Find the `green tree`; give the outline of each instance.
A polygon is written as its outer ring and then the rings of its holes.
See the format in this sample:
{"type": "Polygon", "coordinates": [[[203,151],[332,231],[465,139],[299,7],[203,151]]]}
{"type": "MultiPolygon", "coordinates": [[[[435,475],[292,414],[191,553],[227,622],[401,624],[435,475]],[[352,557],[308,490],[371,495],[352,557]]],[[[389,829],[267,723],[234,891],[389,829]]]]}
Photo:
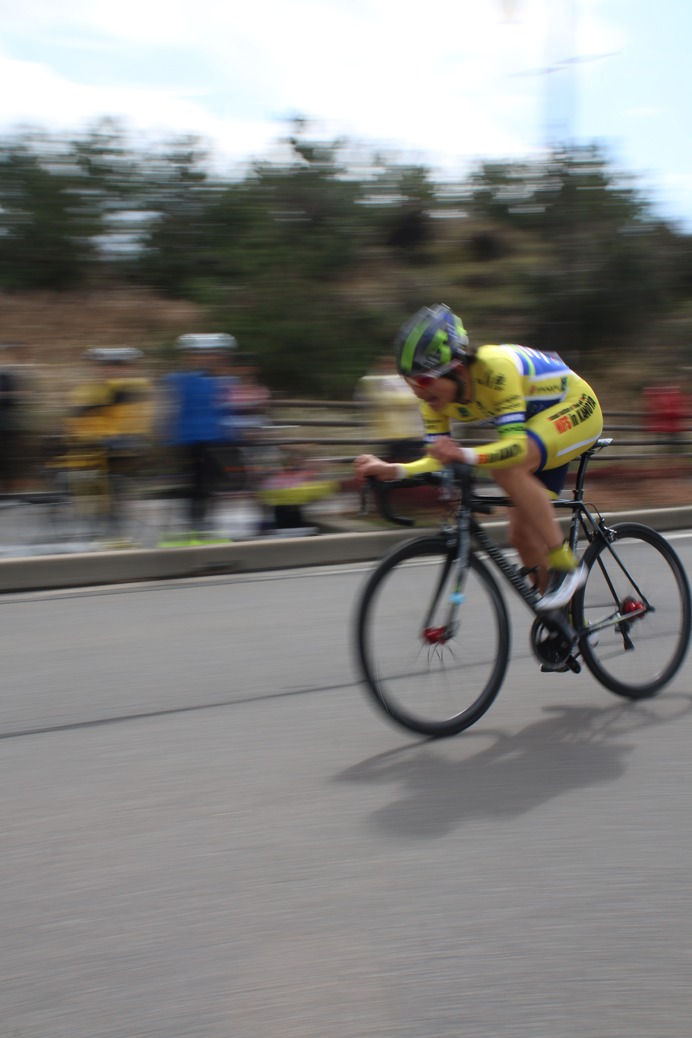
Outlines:
{"type": "Polygon", "coordinates": [[[0,284],[7,289],[65,289],[77,287],[85,279],[88,268],[95,255],[94,238],[102,228],[100,216],[79,203],[83,196],[78,172],[64,153],[50,154],[47,142],[39,137],[8,141],[0,145],[0,284]]]}
{"type": "Polygon", "coordinates": [[[533,281],[533,332],[542,345],[557,346],[565,336],[583,350],[595,350],[633,334],[666,306],[666,285],[670,275],[666,260],[652,249],[660,232],[660,222],[655,219],[647,202],[625,178],[611,170],[601,151],[593,146],[550,154],[548,160],[504,166],[485,166],[473,176],[470,209],[495,224],[498,235],[511,231],[517,240],[534,241],[537,263],[530,276],[533,281]]]}
{"type": "Polygon", "coordinates": [[[244,348],[257,351],[274,386],[291,391],[347,391],[361,372],[368,351],[362,311],[353,307],[344,289],[370,236],[367,213],[361,205],[362,187],[340,164],[340,144],[314,144],[298,134],[285,142],[289,157],[282,163],[258,163],[241,182],[228,185],[213,201],[204,219],[207,232],[204,263],[207,274],[197,296],[211,305],[216,326],[232,329],[244,348]]]}
{"type": "Polygon", "coordinates": [[[160,152],[154,151],[145,156],[136,205],[141,215],[141,229],[139,235],[139,252],[132,262],[132,278],[171,296],[189,296],[193,294],[191,286],[215,274],[210,259],[210,238],[214,231],[210,219],[210,208],[218,188],[208,172],[208,155],[201,141],[193,137],[170,141],[160,152]]]}
{"type": "Polygon", "coordinates": [[[542,159],[481,164],[459,183],[437,183],[429,170],[358,150],[352,141],[317,141],[300,119],[278,145],[281,157],[224,175],[210,173],[210,157],[202,141],[188,136],[138,149],[115,121],[104,120],[73,140],[31,132],[0,139],[0,288],[70,290],[126,280],[169,297],[191,300],[205,308],[207,330],[229,330],[262,360],[265,377],[274,389],[331,396],[351,393],[356,380],[376,355],[388,348],[401,319],[425,302],[445,301],[463,315],[474,341],[521,341],[560,349],[571,361],[584,351],[611,364],[621,348],[649,351],[653,345],[688,364],[692,327],[692,237],[658,218],[632,179],[613,168],[600,148],[592,146],[556,151],[542,159]]]}

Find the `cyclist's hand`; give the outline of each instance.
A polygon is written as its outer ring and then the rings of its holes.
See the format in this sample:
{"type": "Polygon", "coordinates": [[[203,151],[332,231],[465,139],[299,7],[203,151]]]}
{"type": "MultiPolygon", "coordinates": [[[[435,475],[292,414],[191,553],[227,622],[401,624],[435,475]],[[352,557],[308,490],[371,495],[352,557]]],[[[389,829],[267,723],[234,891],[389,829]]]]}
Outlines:
{"type": "Polygon", "coordinates": [[[474,464],[471,456],[474,453],[462,447],[450,437],[446,436],[440,436],[428,448],[428,455],[445,465],[456,463],[474,464]]]}
{"type": "Polygon", "coordinates": [[[363,481],[370,476],[381,480],[392,480],[397,478],[398,474],[398,465],[386,462],[371,454],[365,454],[357,457],[354,463],[358,480],[363,481]]]}

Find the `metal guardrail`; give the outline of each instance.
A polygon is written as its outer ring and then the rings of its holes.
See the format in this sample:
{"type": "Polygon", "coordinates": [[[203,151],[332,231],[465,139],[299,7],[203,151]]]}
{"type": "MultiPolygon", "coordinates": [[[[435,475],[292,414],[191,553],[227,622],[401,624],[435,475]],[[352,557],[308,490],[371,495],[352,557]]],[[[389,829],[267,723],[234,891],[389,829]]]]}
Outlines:
{"type": "MultiPolygon", "coordinates": [[[[277,400],[272,409],[273,426],[269,428],[263,442],[277,446],[301,446],[307,448],[310,460],[322,463],[349,498],[353,476],[352,462],[357,453],[368,451],[378,452],[379,448],[391,442],[372,437],[366,413],[354,403],[292,400],[277,400]]],[[[639,413],[616,412],[606,416],[605,434],[614,436],[614,447],[594,457],[593,477],[606,479],[631,473],[638,476],[683,479],[692,478],[692,435],[666,437],[646,431],[644,417],[639,413]]],[[[76,550],[82,533],[66,536],[65,529],[71,522],[78,531],[82,520],[73,520],[65,506],[65,491],[38,488],[21,492],[0,494],[0,553],[4,558],[44,551],[52,542],[60,552],[76,550]]],[[[175,517],[177,502],[156,477],[150,484],[145,485],[136,506],[135,541],[150,544],[159,543],[159,536],[175,517]]],[[[482,422],[457,426],[466,444],[486,442],[493,434],[481,428],[482,422]]]]}
{"type": "MultiPolygon", "coordinates": [[[[237,574],[277,569],[367,562],[380,558],[397,543],[412,535],[410,530],[390,530],[347,532],[285,540],[274,538],[208,547],[108,552],[98,552],[46,557],[0,559],[0,593],[17,592],[131,582],[194,578],[223,574],[237,574]]],[[[618,520],[632,520],[646,523],[661,531],[686,529],[692,521],[692,508],[681,507],[617,513],[618,520]]],[[[500,520],[493,524],[493,534],[499,544],[506,544],[507,523],[500,520]]],[[[605,513],[606,518],[616,516],[612,513],[605,513]]]]}
{"type": "MultiPolygon", "coordinates": [[[[362,450],[375,449],[391,442],[370,436],[367,410],[356,403],[345,401],[320,401],[296,399],[278,399],[272,408],[274,424],[265,441],[274,446],[296,446],[318,444],[323,448],[340,447],[356,447],[362,450]],[[320,429],[343,429],[345,434],[341,436],[319,436],[316,431],[320,429]],[[321,417],[314,417],[315,410],[325,412],[321,417]],[[334,418],[335,412],[341,412],[344,417],[334,418]],[[354,428],[360,430],[360,435],[353,435],[354,428]]],[[[604,434],[615,436],[615,449],[595,456],[595,460],[601,463],[661,460],[664,456],[674,460],[692,459],[692,417],[685,419],[679,432],[671,433],[654,432],[647,428],[650,416],[641,411],[613,411],[606,414],[604,434]]],[[[488,437],[479,432],[483,425],[490,423],[478,423],[459,424],[456,431],[463,434],[464,443],[470,446],[487,442],[488,437]]],[[[349,463],[355,455],[320,456],[322,462],[349,463]]]]}

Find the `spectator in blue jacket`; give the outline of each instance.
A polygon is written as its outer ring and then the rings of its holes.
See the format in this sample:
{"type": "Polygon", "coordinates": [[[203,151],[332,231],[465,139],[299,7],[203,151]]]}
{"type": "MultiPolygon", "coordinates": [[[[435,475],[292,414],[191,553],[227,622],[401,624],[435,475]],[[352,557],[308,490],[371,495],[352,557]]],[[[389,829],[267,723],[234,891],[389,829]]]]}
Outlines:
{"type": "Polygon", "coordinates": [[[190,537],[195,540],[208,540],[211,529],[211,504],[215,486],[220,474],[219,449],[229,439],[229,420],[227,396],[222,390],[223,382],[220,373],[224,356],[235,344],[234,338],[225,334],[182,335],[177,342],[182,362],[182,368],[164,378],[164,422],[163,437],[166,444],[175,450],[186,504],[186,516],[190,537]]]}

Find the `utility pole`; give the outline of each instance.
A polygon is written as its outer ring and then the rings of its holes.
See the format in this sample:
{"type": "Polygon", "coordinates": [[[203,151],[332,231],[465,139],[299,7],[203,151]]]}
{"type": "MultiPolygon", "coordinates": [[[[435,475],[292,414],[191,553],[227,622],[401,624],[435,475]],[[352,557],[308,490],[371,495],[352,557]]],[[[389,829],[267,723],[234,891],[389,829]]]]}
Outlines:
{"type": "MultiPolygon", "coordinates": [[[[577,0],[554,0],[548,5],[543,52],[544,63],[542,67],[514,72],[512,75],[544,77],[544,89],[542,98],[543,112],[542,132],[543,144],[548,150],[563,147],[571,141],[575,133],[576,107],[576,67],[580,62],[594,60],[588,57],[582,58],[576,56],[577,0]]],[[[500,0],[503,24],[514,25],[521,23],[521,0],[500,0]]]]}
{"type": "Polygon", "coordinates": [[[545,142],[548,149],[568,147],[576,135],[577,65],[588,58],[579,58],[575,53],[577,21],[577,0],[554,0],[549,7],[549,20],[547,28],[545,82],[545,142]]]}
{"type": "MultiPolygon", "coordinates": [[[[518,76],[539,76],[543,78],[541,136],[545,163],[553,167],[561,182],[563,192],[569,189],[570,153],[576,138],[576,100],[577,96],[576,65],[583,60],[576,56],[577,0],[549,0],[543,52],[544,67],[513,73],[518,76]]],[[[568,363],[576,363],[579,354],[578,329],[572,297],[575,290],[577,274],[575,215],[564,195],[559,207],[560,225],[553,224],[552,231],[561,269],[555,286],[554,311],[537,331],[538,347],[560,351],[568,363]]],[[[500,0],[504,23],[515,24],[521,20],[520,0],[500,0]]]]}

